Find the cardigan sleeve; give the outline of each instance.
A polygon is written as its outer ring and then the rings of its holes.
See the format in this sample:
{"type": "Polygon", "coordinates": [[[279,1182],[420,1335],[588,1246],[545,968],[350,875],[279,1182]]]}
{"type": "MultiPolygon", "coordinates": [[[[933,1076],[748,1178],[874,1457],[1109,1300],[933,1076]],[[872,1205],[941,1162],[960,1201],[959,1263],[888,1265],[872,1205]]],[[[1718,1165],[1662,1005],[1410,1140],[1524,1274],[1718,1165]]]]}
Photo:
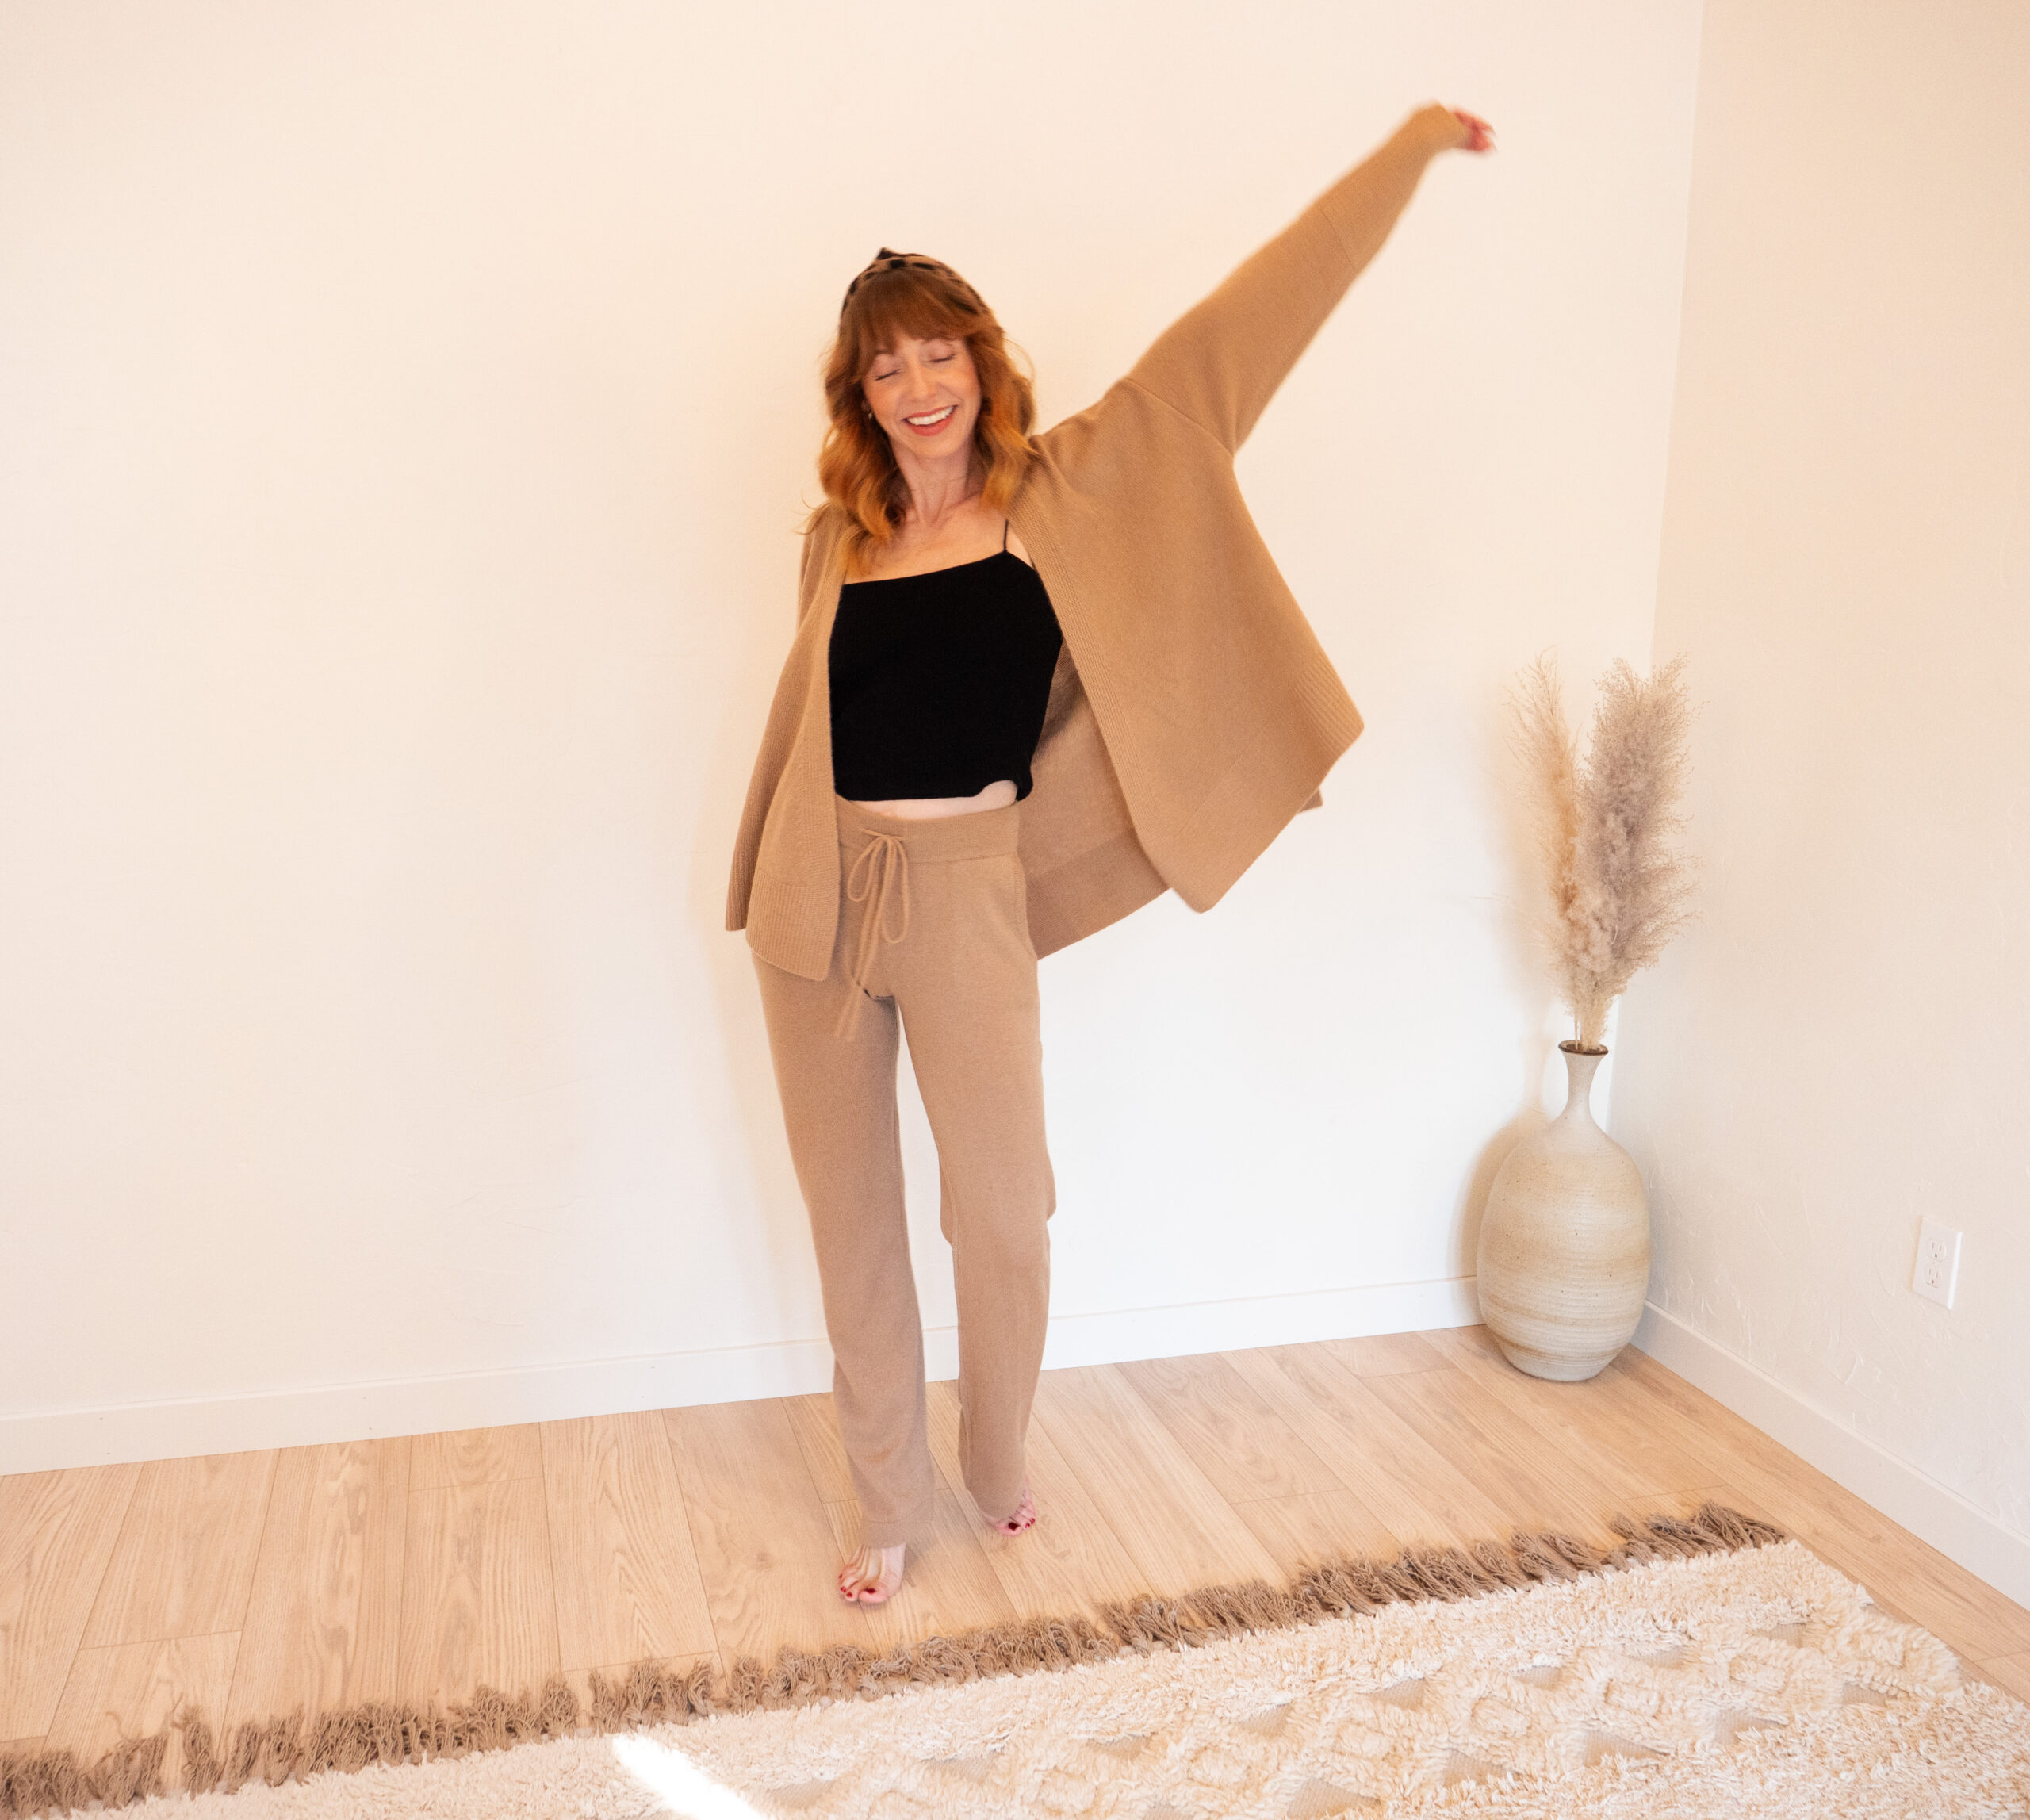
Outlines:
{"type": "Polygon", "coordinates": [[[1353,281],[1379,249],[1415,189],[1426,164],[1450,141],[1434,106],[1412,115],[1390,139],[1315,201],[1292,225],[1254,253],[1209,295],[1160,335],[1128,373],[1128,378],[1193,420],[1233,454],[1242,445],[1276,389],[1353,281]]]}
{"type": "Polygon", "coordinates": [[[806,527],[802,536],[799,561],[797,594],[797,623],[800,626],[814,602],[814,591],[812,582],[814,562],[822,527],[818,523],[806,527]]]}
{"type": "Polygon", "coordinates": [[[799,627],[815,603],[835,557],[841,535],[838,508],[835,505],[810,523],[803,534],[799,561],[797,596],[797,623],[799,627]]]}

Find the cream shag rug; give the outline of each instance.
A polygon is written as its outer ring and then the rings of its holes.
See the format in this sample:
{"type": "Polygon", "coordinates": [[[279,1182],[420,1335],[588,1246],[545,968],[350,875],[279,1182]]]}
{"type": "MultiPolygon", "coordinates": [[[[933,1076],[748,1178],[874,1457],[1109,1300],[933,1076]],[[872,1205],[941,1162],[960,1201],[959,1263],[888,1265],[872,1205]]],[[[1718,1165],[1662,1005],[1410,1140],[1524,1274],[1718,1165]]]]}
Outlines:
{"type": "Polygon", "coordinates": [[[398,1767],[382,1765],[176,1800],[178,1820],[630,1820],[670,1814],[700,1819],[997,1820],[1030,1815],[1114,1820],[1325,1820],[1328,1815],[1512,1816],[1514,1820],[1790,1820],[1950,1814],[1953,1820],[2030,1814],[2030,1710],[1987,1686],[1962,1683],[1952,1653],[1924,1630],[1888,1619],[1852,1583],[1791,1541],[1670,1558],[1624,1553],[1618,1565],[1450,1598],[1400,1599],[1365,1611],[1197,1642],[1155,1640],[1058,1668],[705,1717],[398,1767]]]}

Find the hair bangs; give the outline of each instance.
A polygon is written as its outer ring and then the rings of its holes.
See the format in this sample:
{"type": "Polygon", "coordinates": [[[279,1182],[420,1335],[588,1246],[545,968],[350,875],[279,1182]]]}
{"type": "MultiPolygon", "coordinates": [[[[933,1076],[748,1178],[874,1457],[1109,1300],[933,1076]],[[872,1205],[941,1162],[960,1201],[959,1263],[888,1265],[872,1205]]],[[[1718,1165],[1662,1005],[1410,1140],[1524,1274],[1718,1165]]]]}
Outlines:
{"type": "Polygon", "coordinates": [[[968,308],[935,274],[906,270],[879,274],[864,285],[852,300],[841,327],[841,339],[850,343],[849,355],[857,378],[863,377],[879,354],[895,350],[904,339],[967,339],[984,319],[981,312],[968,308]]]}

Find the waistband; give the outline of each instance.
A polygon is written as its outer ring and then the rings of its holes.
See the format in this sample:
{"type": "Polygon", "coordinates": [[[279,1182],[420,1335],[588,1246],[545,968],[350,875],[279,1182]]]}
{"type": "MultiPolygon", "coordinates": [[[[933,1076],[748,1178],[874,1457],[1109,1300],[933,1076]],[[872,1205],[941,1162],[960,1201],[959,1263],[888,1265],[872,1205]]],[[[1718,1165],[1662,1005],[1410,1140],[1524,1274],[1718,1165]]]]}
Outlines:
{"type": "Polygon", "coordinates": [[[1000,808],[929,818],[899,818],[870,812],[835,795],[838,838],[843,853],[855,855],[879,837],[900,841],[910,864],[937,864],[1012,854],[1017,851],[1021,807],[1019,802],[1000,808]]]}

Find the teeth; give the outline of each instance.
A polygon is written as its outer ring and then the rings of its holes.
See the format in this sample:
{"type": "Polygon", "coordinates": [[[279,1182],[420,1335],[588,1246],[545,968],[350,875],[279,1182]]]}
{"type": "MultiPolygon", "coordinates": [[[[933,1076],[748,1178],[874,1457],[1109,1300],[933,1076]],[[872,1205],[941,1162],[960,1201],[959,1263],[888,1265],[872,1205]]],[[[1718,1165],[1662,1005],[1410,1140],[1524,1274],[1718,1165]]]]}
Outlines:
{"type": "Polygon", "coordinates": [[[912,424],[924,427],[941,421],[949,416],[955,407],[948,406],[937,412],[921,416],[906,418],[906,421],[912,424]]]}

